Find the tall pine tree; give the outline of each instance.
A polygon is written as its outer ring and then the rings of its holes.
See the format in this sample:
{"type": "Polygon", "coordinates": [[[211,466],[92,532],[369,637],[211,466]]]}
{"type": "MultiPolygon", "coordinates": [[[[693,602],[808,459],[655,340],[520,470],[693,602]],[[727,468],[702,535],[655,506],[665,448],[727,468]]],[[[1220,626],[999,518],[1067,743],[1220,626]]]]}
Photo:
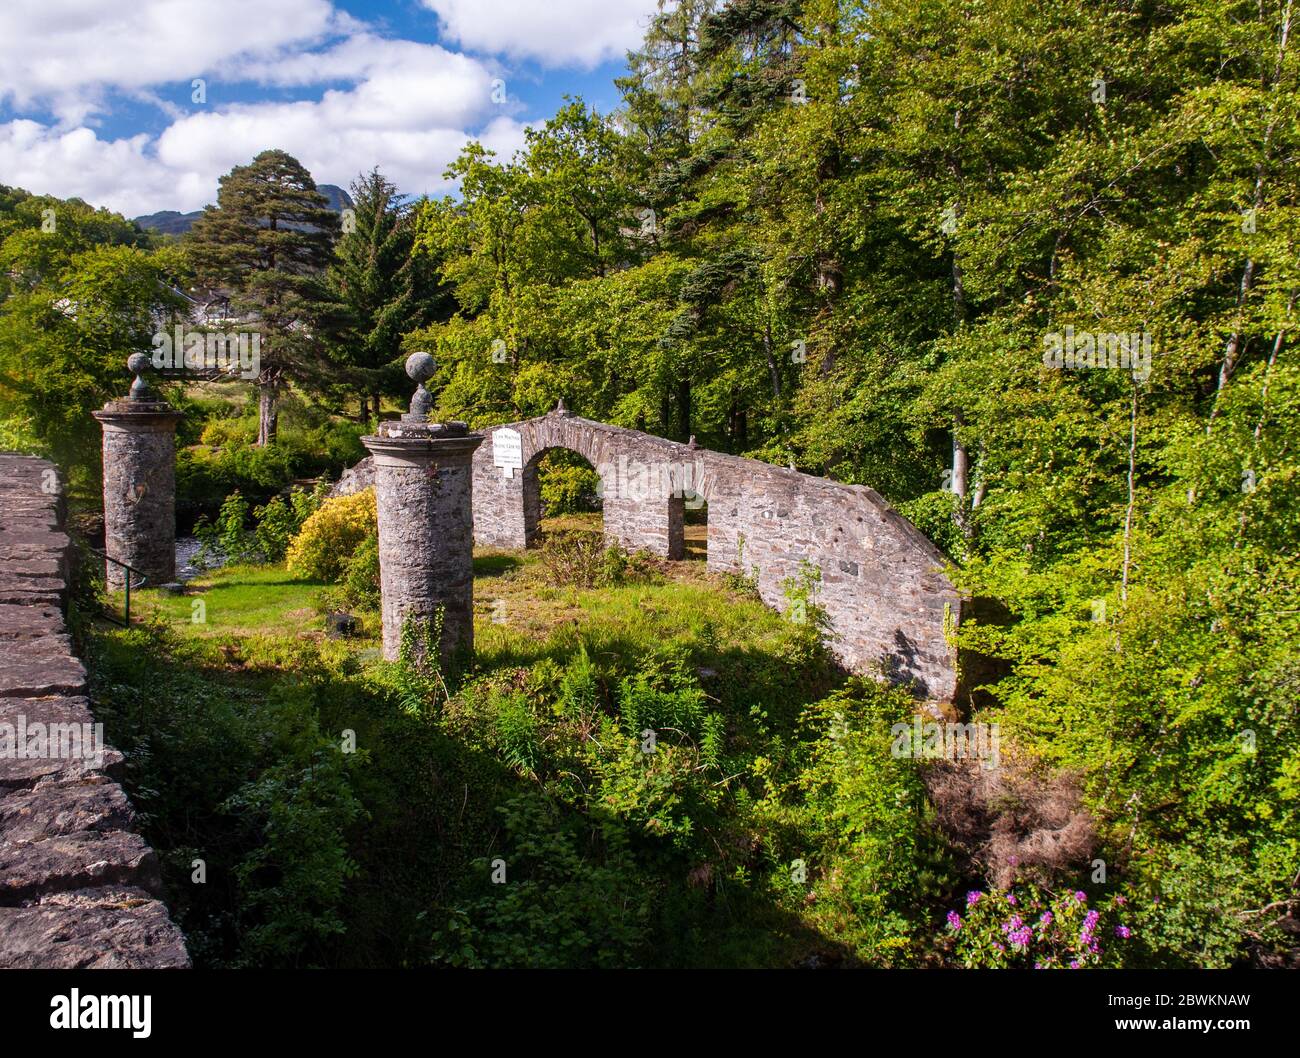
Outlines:
{"type": "Polygon", "coordinates": [[[412,254],[415,232],[413,206],[402,201],[395,187],[376,168],[351,185],[354,224],[348,225],[335,246],[334,258],[325,275],[328,323],[326,337],[325,387],[359,398],[361,420],[379,414],[382,396],[403,393],[406,381],[401,369],[403,336],[415,329],[448,319],[454,310],[453,294],[438,278],[435,259],[427,253],[412,254]]]}
{"type": "Polygon", "coordinates": [[[217,206],[209,206],[195,224],[186,242],[192,264],[199,282],[229,291],[232,311],[256,317],[261,334],[258,443],[263,446],[275,440],[277,398],[286,381],[307,376],[321,345],[313,333],[322,298],[321,275],[328,264],[340,221],[306,169],[285,151],[269,150],[258,154],[250,165],[239,166],[220,179],[217,206]]]}

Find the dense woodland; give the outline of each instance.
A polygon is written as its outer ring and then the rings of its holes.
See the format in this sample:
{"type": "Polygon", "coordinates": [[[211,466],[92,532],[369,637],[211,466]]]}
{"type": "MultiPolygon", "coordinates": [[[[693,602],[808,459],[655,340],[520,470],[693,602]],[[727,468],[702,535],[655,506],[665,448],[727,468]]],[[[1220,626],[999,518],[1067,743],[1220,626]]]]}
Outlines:
{"type": "MultiPolygon", "coordinates": [[[[890,756],[889,725],[911,715],[907,695],[838,673],[813,632],[764,615],[741,582],[717,587],[726,605],[629,555],[587,556],[574,541],[479,572],[562,593],[583,621],[488,645],[476,671],[449,675],[367,668],[337,645],[192,641],[159,623],[127,633],[85,630],[113,737],[139,761],[134,783],[180,890],[194,849],[218,842],[232,864],[220,890],[176,900],[197,957],[216,964],[693,965],[1271,965],[1294,960],[1300,903],[1300,372],[1293,339],[1300,283],[1300,84],[1292,0],[985,0],[683,0],[656,16],[608,115],[574,98],[508,159],[471,144],[452,167],[457,197],[411,201],[373,168],[352,184],[355,213],[339,220],[296,160],[272,149],[224,177],[217,202],[184,238],[161,238],[91,205],[0,187],[0,444],[57,458],[83,511],[94,508],[99,452],[91,410],[126,388],[122,361],[182,308],[178,291],[221,288],[264,335],[259,379],[211,387],[160,383],[186,412],[178,469],[182,518],[276,563],[320,500],[273,498],[297,479],[334,474],[364,454],[356,439],[410,396],[401,362],[414,349],[434,353],[438,415],[484,426],[548,412],[560,398],[578,414],[875,488],[945,551],[955,583],[983,604],[957,635],[983,661],[956,713],[1001,725],[1004,765],[997,775],[890,756]],[[1064,335],[1141,335],[1151,370],[1046,363],[1064,335]],[[641,768],[633,734],[652,719],[686,733],[657,769],[641,768]],[[344,760],[330,748],[350,708],[370,717],[366,759],[344,760]],[[483,884],[497,852],[523,870],[524,889],[483,884]],[[670,627],[642,627],[637,592],[658,592],[670,627]],[[752,644],[721,610],[741,606],[771,633],[752,644]],[[203,757],[207,787],[178,763],[203,757]]],[[[362,521],[347,567],[307,571],[360,607],[374,558],[362,521]]],[[[551,513],[588,489],[590,469],[555,468],[551,513]]]]}

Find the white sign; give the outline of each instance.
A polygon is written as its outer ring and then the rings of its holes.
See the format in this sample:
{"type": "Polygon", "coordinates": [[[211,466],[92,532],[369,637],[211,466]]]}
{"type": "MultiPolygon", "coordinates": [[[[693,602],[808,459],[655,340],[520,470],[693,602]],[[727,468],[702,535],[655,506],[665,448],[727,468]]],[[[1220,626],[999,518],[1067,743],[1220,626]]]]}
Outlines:
{"type": "Polygon", "coordinates": [[[522,451],[522,438],[520,432],[504,427],[493,432],[493,462],[495,466],[503,469],[505,477],[513,477],[513,470],[523,468],[522,451]]]}

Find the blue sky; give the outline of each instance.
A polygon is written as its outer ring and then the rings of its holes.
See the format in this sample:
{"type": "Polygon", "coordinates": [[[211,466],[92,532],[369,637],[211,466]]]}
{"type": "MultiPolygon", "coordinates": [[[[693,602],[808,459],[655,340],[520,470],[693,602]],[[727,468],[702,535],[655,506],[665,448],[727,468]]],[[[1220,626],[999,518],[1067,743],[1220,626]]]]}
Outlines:
{"type": "Polygon", "coordinates": [[[267,147],[280,147],[300,158],[319,182],[345,185],[376,163],[407,194],[454,192],[441,173],[466,142],[475,138],[507,156],[523,141],[523,129],[552,115],[567,93],[607,111],[619,103],[614,79],[625,71],[624,51],[637,45],[657,0],[204,0],[6,0],[0,8],[0,183],[109,206],[131,216],[162,209],[194,210],[215,199],[217,177],[267,147]]]}

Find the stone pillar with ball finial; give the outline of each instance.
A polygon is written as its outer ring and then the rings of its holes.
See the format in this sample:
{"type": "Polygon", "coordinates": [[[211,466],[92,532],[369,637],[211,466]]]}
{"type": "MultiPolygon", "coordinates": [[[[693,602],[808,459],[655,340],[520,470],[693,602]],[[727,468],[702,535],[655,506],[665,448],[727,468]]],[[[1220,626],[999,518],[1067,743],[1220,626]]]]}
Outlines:
{"type": "MultiPolygon", "coordinates": [[[[152,391],[143,374],[152,365],[149,355],[138,351],[128,358],[127,367],[135,376],[127,398],[109,401],[102,410],[91,414],[102,426],[103,498],[106,555],[136,569],[142,577],[132,574],[132,586],[144,584],[155,587],[175,579],[175,429],[182,415],[152,391]]],[[[111,562],[105,564],[108,589],[117,591],[125,587],[127,571],[111,562]]]]}
{"type": "Polygon", "coordinates": [[[400,656],[403,627],[414,622],[416,651],[420,651],[423,629],[438,631],[440,662],[444,668],[469,655],[473,646],[473,574],[472,455],[483,439],[470,433],[465,422],[430,423],[433,399],[425,385],[437,367],[431,354],[416,351],[406,361],[406,373],[418,384],[407,415],[381,424],[375,435],[361,438],[373,457],[378,521],[384,659],[395,660],[400,656]]]}

